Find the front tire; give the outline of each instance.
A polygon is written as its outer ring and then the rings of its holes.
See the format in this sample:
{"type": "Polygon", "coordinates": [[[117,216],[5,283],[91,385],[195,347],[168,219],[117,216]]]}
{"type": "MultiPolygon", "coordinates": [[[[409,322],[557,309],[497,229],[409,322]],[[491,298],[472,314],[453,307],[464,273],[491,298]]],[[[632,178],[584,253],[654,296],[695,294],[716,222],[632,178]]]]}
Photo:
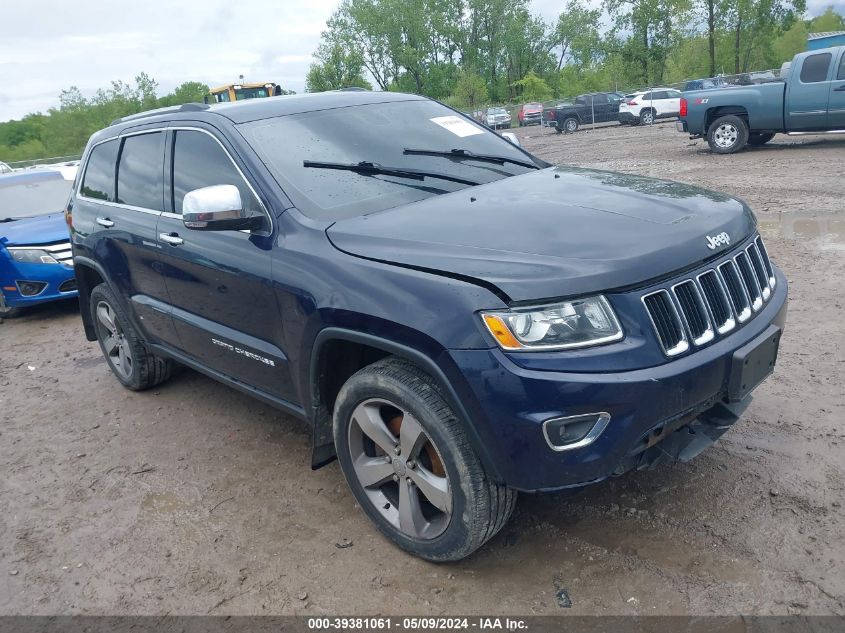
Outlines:
{"type": "Polygon", "coordinates": [[[469,442],[464,428],[443,398],[432,378],[409,361],[388,357],[357,372],[341,388],[334,407],[334,438],[339,462],[350,489],[365,513],[381,532],[401,548],[424,559],[441,562],[461,560],[478,549],[501,529],[513,511],[517,496],[515,491],[490,480],[469,442]]]}
{"type": "Polygon", "coordinates": [[[100,347],[115,377],[127,388],[136,391],[147,389],[162,383],[169,378],[172,368],[172,361],[154,355],[149,352],[138,333],[127,317],[111,290],[106,284],[102,283],[96,286],[90,293],[90,309],[100,347]]]}
{"type": "Polygon", "coordinates": [[[744,148],[748,141],[749,135],[747,124],[742,118],[734,115],[727,115],[718,118],[713,122],[708,130],[707,136],[707,140],[711,150],[719,154],[731,154],[739,151],[744,148]]]}

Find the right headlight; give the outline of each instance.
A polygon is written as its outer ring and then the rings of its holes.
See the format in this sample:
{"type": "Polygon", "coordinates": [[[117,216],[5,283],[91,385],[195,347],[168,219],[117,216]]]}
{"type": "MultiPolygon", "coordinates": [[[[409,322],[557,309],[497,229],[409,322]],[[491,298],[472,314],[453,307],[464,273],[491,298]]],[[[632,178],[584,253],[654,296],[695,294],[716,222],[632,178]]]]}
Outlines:
{"type": "Polygon", "coordinates": [[[605,296],[595,296],[543,306],[512,310],[483,312],[481,316],[487,328],[502,348],[506,350],[559,350],[592,346],[620,340],[624,335],[618,320],[605,296]]]}

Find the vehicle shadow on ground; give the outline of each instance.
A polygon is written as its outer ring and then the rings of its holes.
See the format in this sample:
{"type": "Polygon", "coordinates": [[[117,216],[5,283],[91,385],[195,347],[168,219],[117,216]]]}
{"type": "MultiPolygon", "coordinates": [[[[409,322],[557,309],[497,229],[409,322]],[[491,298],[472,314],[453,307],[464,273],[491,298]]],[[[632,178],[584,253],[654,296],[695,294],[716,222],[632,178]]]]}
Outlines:
{"type": "Polygon", "coordinates": [[[72,298],[40,304],[25,308],[16,316],[12,318],[4,318],[0,317],[0,324],[11,326],[19,322],[29,322],[46,321],[74,314],[79,314],[79,305],[78,298],[72,298]]]}

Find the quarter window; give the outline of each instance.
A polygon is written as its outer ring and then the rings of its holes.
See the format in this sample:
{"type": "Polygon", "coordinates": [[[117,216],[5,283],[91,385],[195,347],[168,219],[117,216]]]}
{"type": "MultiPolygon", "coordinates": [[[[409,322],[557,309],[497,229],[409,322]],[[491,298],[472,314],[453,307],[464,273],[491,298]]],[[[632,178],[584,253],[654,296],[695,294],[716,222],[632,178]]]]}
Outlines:
{"type": "Polygon", "coordinates": [[[832,53],[824,53],[809,56],[805,59],[801,70],[800,79],[801,83],[814,83],[826,81],[829,67],[832,59],[832,53]]]}
{"type": "Polygon", "coordinates": [[[187,192],[204,187],[226,184],[238,187],[244,208],[249,215],[263,215],[262,207],[221,145],[211,136],[203,132],[187,130],[178,130],[176,134],[173,147],[172,176],[173,181],[172,196],[172,208],[175,213],[181,214],[184,197],[187,192]]]}
{"type": "Polygon", "coordinates": [[[115,139],[97,145],[91,151],[85,171],[81,191],[82,195],[99,200],[114,202],[115,174],[115,166],[119,142],[115,139]]]}
{"type": "Polygon", "coordinates": [[[843,53],[842,59],[839,68],[837,78],[839,80],[845,80],[845,53],[843,53]]]}
{"type": "Polygon", "coordinates": [[[127,136],[123,142],[118,166],[117,189],[117,202],[126,205],[158,211],[163,211],[163,163],[162,132],[127,136]]]}

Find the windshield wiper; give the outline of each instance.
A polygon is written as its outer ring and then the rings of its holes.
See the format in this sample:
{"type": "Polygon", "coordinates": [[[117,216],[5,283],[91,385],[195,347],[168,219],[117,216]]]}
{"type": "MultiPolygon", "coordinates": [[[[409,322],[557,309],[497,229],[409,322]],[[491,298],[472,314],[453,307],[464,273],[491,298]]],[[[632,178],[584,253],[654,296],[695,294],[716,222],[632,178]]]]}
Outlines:
{"type": "Polygon", "coordinates": [[[416,155],[439,156],[454,158],[462,158],[499,164],[509,163],[535,169],[541,169],[538,165],[530,161],[495,155],[477,154],[465,149],[452,149],[448,151],[444,151],[421,149],[405,148],[402,154],[409,155],[416,155]]]}
{"type": "Polygon", "coordinates": [[[312,168],[329,169],[350,171],[367,175],[387,175],[423,181],[426,178],[434,178],[472,186],[477,186],[479,182],[444,173],[422,170],[394,167],[388,167],[375,163],[364,161],[349,164],[345,163],[323,162],[304,160],[303,167],[312,168]]]}

